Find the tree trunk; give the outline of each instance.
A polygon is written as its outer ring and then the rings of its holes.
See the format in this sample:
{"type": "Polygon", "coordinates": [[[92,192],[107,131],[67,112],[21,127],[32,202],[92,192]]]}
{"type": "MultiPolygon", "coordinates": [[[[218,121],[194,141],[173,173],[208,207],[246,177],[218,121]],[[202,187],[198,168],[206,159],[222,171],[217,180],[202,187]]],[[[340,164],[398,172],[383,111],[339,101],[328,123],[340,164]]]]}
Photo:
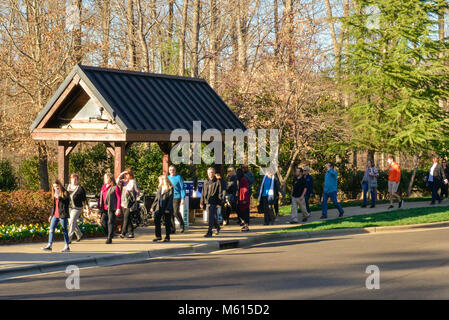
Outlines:
{"type": "Polygon", "coordinates": [[[188,4],[189,0],[184,0],[182,15],[182,21],[180,38],[179,53],[179,64],[178,73],[181,77],[185,75],[185,46],[186,30],[187,22],[188,4]]]}
{"type": "Polygon", "coordinates": [[[102,47],[101,51],[102,59],[102,64],[105,68],[109,65],[110,43],[110,25],[111,13],[110,0],[102,0],[99,2],[101,14],[102,36],[102,47]]]}
{"type": "Polygon", "coordinates": [[[80,20],[76,21],[76,26],[74,26],[74,49],[75,63],[81,63],[82,59],[82,33],[81,24],[82,4],[82,0],[74,0],[73,2],[73,6],[75,6],[77,10],[79,15],[78,14],[79,19],[80,20]]]}
{"type": "Polygon", "coordinates": [[[127,22],[128,52],[128,58],[129,60],[128,65],[129,69],[135,70],[137,63],[136,49],[135,38],[135,33],[134,29],[135,25],[134,18],[134,1],[136,0],[128,0],[127,6],[127,10],[126,14],[127,18],[127,22]]]}
{"type": "Polygon", "coordinates": [[[238,0],[238,4],[236,9],[237,11],[236,18],[237,16],[237,31],[238,53],[238,58],[239,66],[244,72],[247,67],[247,35],[246,16],[244,6],[244,0],[238,0]]]}
{"type": "Polygon", "coordinates": [[[216,89],[217,67],[217,34],[218,30],[217,23],[218,9],[216,4],[216,0],[210,0],[210,24],[209,35],[210,37],[209,42],[210,46],[209,51],[209,82],[212,88],[216,89]]]}
{"type": "Polygon", "coordinates": [[[142,56],[143,62],[143,67],[145,72],[149,72],[149,53],[147,44],[145,39],[144,28],[143,15],[141,5],[141,0],[136,0],[137,9],[138,17],[138,34],[141,48],[143,57],[142,56]]]}
{"type": "Polygon", "coordinates": [[[418,153],[420,154],[415,154],[414,157],[414,164],[413,171],[409,184],[407,191],[407,197],[409,197],[411,195],[412,189],[416,175],[417,168],[419,167],[421,160],[422,156],[422,152],[418,153]]]}
{"type": "Polygon", "coordinates": [[[274,0],[273,6],[274,12],[274,24],[275,42],[275,46],[274,53],[275,57],[278,57],[279,53],[279,19],[278,12],[279,8],[278,4],[278,0],[274,0]]]}
{"type": "Polygon", "coordinates": [[[192,45],[192,67],[193,77],[199,77],[199,56],[198,49],[199,45],[200,13],[201,9],[200,4],[200,0],[194,0],[193,26],[192,35],[193,44],[192,45]]]}

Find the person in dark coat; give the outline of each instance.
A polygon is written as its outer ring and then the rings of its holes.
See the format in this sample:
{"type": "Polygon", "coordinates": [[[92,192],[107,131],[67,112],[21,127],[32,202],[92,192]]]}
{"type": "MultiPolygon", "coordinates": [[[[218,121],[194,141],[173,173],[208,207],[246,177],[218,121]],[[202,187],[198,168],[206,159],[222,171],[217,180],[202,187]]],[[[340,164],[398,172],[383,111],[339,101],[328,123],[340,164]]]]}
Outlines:
{"type": "Polygon", "coordinates": [[[249,183],[242,169],[238,169],[237,172],[238,186],[238,190],[237,209],[239,216],[243,221],[243,225],[241,231],[245,232],[249,231],[250,215],[250,200],[249,183]]]}
{"type": "Polygon", "coordinates": [[[431,167],[427,176],[427,180],[430,184],[432,189],[432,198],[431,205],[434,205],[437,200],[440,204],[442,200],[442,199],[440,195],[438,193],[439,189],[442,187],[443,183],[447,183],[447,180],[443,168],[439,162],[439,160],[438,156],[434,156],[433,159],[433,164],[431,167]]]}
{"type": "Polygon", "coordinates": [[[104,177],[104,184],[101,189],[100,194],[99,200],[98,207],[101,213],[101,224],[104,230],[107,237],[106,244],[111,244],[114,231],[115,227],[115,221],[116,217],[121,213],[121,191],[120,186],[116,185],[112,174],[107,172],[104,177]]]}
{"type": "Polygon", "coordinates": [[[165,224],[166,235],[163,242],[170,242],[171,224],[171,217],[173,214],[173,199],[174,195],[173,186],[169,179],[164,175],[159,176],[159,184],[156,196],[154,200],[150,211],[154,214],[155,232],[156,238],[153,239],[154,242],[160,241],[162,240],[161,233],[161,222],[162,216],[164,216],[165,224]]]}
{"type": "Polygon", "coordinates": [[[212,237],[212,229],[216,227],[216,234],[218,235],[220,231],[220,227],[218,222],[217,211],[222,205],[223,201],[223,194],[222,185],[220,181],[216,179],[215,172],[215,168],[208,168],[207,172],[208,176],[208,180],[204,184],[200,202],[200,206],[201,210],[206,209],[208,214],[209,227],[208,231],[204,237],[212,237]]]}
{"type": "MultiPolygon", "coordinates": [[[[443,171],[444,171],[446,179],[449,179],[449,167],[447,164],[447,159],[443,159],[442,162],[443,171]]],[[[448,185],[447,183],[443,183],[441,190],[441,198],[444,195],[447,200],[449,194],[448,191],[448,185]]]]}
{"type": "Polygon", "coordinates": [[[69,245],[68,227],[69,209],[69,203],[70,201],[69,194],[60,181],[56,180],[53,184],[52,193],[53,202],[53,206],[49,220],[50,220],[49,237],[48,245],[40,249],[47,251],[52,251],[52,242],[53,244],[55,229],[59,221],[61,224],[63,233],[65,241],[65,246],[61,252],[70,252],[69,245]]]}

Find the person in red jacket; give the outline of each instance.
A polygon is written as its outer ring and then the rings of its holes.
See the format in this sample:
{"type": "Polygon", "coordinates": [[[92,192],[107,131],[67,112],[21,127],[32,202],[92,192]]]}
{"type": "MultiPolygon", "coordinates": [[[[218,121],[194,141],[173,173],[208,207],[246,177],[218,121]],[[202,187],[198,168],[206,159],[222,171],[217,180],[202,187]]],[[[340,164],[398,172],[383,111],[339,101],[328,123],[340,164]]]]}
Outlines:
{"type": "Polygon", "coordinates": [[[237,172],[238,188],[239,186],[238,193],[237,207],[238,209],[240,218],[242,219],[244,223],[241,232],[245,232],[249,231],[250,215],[250,196],[249,183],[242,169],[238,169],[237,172]]]}

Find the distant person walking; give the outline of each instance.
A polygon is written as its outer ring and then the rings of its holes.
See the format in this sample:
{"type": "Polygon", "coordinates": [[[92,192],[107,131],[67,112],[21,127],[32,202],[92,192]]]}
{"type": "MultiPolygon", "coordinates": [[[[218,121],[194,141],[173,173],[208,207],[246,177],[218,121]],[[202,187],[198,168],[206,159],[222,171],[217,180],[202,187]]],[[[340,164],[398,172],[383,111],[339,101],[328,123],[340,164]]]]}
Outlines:
{"type": "Polygon", "coordinates": [[[249,231],[250,217],[250,199],[249,184],[245,174],[242,169],[237,169],[238,188],[238,192],[237,207],[238,215],[243,221],[243,225],[241,231],[245,232],[249,231]]]}
{"type": "Polygon", "coordinates": [[[430,205],[434,205],[437,200],[439,204],[440,202],[441,204],[442,198],[438,193],[439,189],[443,187],[443,183],[447,184],[447,181],[443,167],[439,164],[439,160],[438,156],[434,156],[433,159],[433,163],[431,167],[427,176],[427,181],[430,183],[432,191],[432,199],[430,205]]]}
{"type": "Polygon", "coordinates": [[[101,213],[101,224],[107,237],[106,244],[111,244],[114,232],[116,215],[119,215],[121,211],[121,190],[119,186],[115,185],[114,176],[110,173],[104,174],[104,184],[101,189],[100,192],[98,207],[101,213]]]}
{"type": "Polygon", "coordinates": [[[60,252],[70,252],[69,243],[68,229],[69,207],[69,195],[67,191],[58,179],[53,184],[52,192],[53,206],[52,211],[50,217],[49,238],[47,247],[40,248],[45,251],[52,251],[52,246],[54,239],[55,229],[59,221],[61,224],[65,242],[65,246],[60,252]]]}
{"type": "Polygon", "coordinates": [[[327,163],[326,166],[327,171],[325,175],[325,180],[323,194],[322,211],[322,215],[320,219],[327,219],[327,204],[329,197],[340,212],[338,217],[342,217],[344,213],[344,210],[338,202],[337,197],[337,182],[338,174],[334,167],[334,163],[327,163]]]}
{"type": "Polygon", "coordinates": [[[395,162],[395,158],[391,155],[389,156],[388,157],[387,162],[389,166],[388,183],[388,191],[390,195],[390,206],[387,208],[390,209],[394,208],[393,203],[393,198],[399,199],[398,200],[398,208],[402,208],[404,202],[401,198],[399,194],[397,192],[399,185],[401,177],[401,169],[399,164],[395,162]]]}
{"type": "Polygon", "coordinates": [[[259,203],[260,211],[264,212],[264,225],[274,225],[275,216],[274,215],[274,204],[279,197],[283,197],[280,194],[280,187],[279,180],[275,179],[272,169],[268,168],[260,186],[258,199],[259,203]]]}
{"type": "Polygon", "coordinates": [[[310,206],[309,205],[310,197],[312,196],[313,192],[313,188],[314,184],[312,175],[310,174],[311,170],[309,166],[306,166],[304,169],[304,175],[306,182],[306,186],[307,190],[305,195],[305,199],[306,209],[309,214],[311,214],[310,206]]]}
{"type": "MultiPolygon", "coordinates": [[[[223,225],[229,224],[229,218],[231,213],[236,211],[237,195],[238,185],[238,181],[234,167],[229,167],[227,170],[226,184],[225,201],[224,207],[222,208],[223,214],[223,225]]],[[[239,221],[239,216],[238,219],[239,221]]]]}
{"type": "Polygon", "coordinates": [[[292,200],[291,207],[291,219],[290,224],[294,224],[298,223],[298,206],[300,207],[303,217],[303,222],[306,222],[310,215],[307,210],[305,200],[305,196],[307,192],[307,183],[302,168],[297,168],[295,171],[295,176],[293,179],[291,202],[292,200]]]}
{"type": "Polygon", "coordinates": [[[159,184],[156,196],[154,200],[151,208],[151,212],[154,213],[155,232],[156,238],[152,240],[155,242],[162,240],[161,233],[161,219],[164,215],[166,236],[165,237],[164,242],[170,242],[171,224],[170,222],[173,210],[173,187],[169,179],[164,175],[159,176],[159,184]]]}
{"type": "Polygon", "coordinates": [[[200,208],[207,210],[208,217],[209,227],[205,237],[212,237],[212,232],[213,228],[216,228],[216,234],[218,235],[220,231],[220,227],[218,222],[217,211],[223,203],[223,196],[222,185],[220,181],[215,177],[215,168],[208,168],[207,172],[208,178],[204,183],[200,203],[200,208]]]}
{"type": "Polygon", "coordinates": [[[69,194],[70,199],[69,206],[69,229],[68,233],[69,237],[69,243],[73,242],[72,241],[73,235],[76,235],[78,241],[80,241],[83,235],[80,229],[78,224],[78,220],[81,216],[83,211],[83,206],[85,206],[87,211],[88,215],[90,215],[90,209],[88,204],[85,190],[79,183],[79,175],[75,173],[71,173],[71,183],[68,185],[67,190],[69,194]]]}
{"type": "Polygon", "coordinates": [[[180,206],[185,204],[185,197],[186,193],[183,179],[180,175],[176,173],[176,168],[172,164],[169,168],[169,174],[168,178],[173,186],[173,213],[171,217],[172,228],[171,231],[173,234],[176,233],[175,217],[177,219],[181,227],[181,233],[185,232],[185,224],[182,215],[180,211],[180,206]]]}
{"type": "MultiPolygon", "coordinates": [[[[442,161],[442,165],[443,169],[446,179],[449,179],[449,167],[447,164],[447,159],[443,159],[442,161]]],[[[445,196],[446,200],[448,197],[448,188],[449,184],[448,183],[444,183],[441,190],[441,197],[445,196]]]]}
{"type": "Polygon", "coordinates": [[[134,238],[134,231],[132,221],[132,214],[138,210],[137,198],[140,193],[140,191],[134,178],[133,170],[127,169],[119,175],[116,180],[117,185],[121,184],[121,207],[123,214],[123,221],[120,236],[122,238],[134,238]]]}
{"type": "Polygon", "coordinates": [[[378,188],[377,179],[379,174],[377,169],[369,159],[367,162],[367,167],[365,170],[364,175],[362,181],[363,199],[363,203],[362,208],[365,208],[367,205],[367,194],[370,193],[371,199],[371,204],[370,208],[374,208],[375,206],[377,195],[377,186],[378,188]]]}
{"type": "Polygon", "coordinates": [[[248,181],[249,187],[250,197],[252,194],[252,187],[255,181],[255,177],[254,176],[249,170],[248,164],[243,164],[242,166],[243,172],[248,181]]]}

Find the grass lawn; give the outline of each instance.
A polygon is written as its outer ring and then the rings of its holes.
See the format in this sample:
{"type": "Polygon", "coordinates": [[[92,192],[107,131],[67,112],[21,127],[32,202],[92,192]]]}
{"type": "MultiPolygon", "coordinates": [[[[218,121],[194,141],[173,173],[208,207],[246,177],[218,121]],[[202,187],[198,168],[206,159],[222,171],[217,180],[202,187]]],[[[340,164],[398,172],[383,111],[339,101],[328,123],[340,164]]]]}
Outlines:
{"type": "MultiPolygon", "coordinates": [[[[360,200],[352,200],[350,201],[341,201],[340,204],[344,207],[354,207],[361,206],[364,202],[360,200]]],[[[404,198],[405,203],[406,202],[413,202],[430,201],[432,197],[417,197],[413,198],[404,198]]],[[[279,214],[282,215],[290,215],[291,211],[291,205],[285,205],[287,206],[283,206],[279,207],[279,214]]],[[[320,211],[322,208],[321,202],[320,204],[316,204],[310,205],[310,210],[313,211],[320,211]]],[[[389,203],[389,200],[379,200],[375,202],[377,203],[375,204],[382,204],[389,203]]],[[[334,204],[330,201],[328,203],[328,209],[333,209],[335,208],[334,204]]],[[[366,203],[370,206],[370,200],[366,203]]],[[[396,199],[395,201],[395,205],[397,203],[396,199]]]]}
{"type": "Polygon", "coordinates": [[[343,218],[313,222],[298,226],[278,231],[273,233],[295,232],[337,229],[374,227],[406,225],[449,221],[449,206],[442,207],[434,207],[416,208],[390,211],[382,212],[374,214],[354,216],[343,218]]]}

